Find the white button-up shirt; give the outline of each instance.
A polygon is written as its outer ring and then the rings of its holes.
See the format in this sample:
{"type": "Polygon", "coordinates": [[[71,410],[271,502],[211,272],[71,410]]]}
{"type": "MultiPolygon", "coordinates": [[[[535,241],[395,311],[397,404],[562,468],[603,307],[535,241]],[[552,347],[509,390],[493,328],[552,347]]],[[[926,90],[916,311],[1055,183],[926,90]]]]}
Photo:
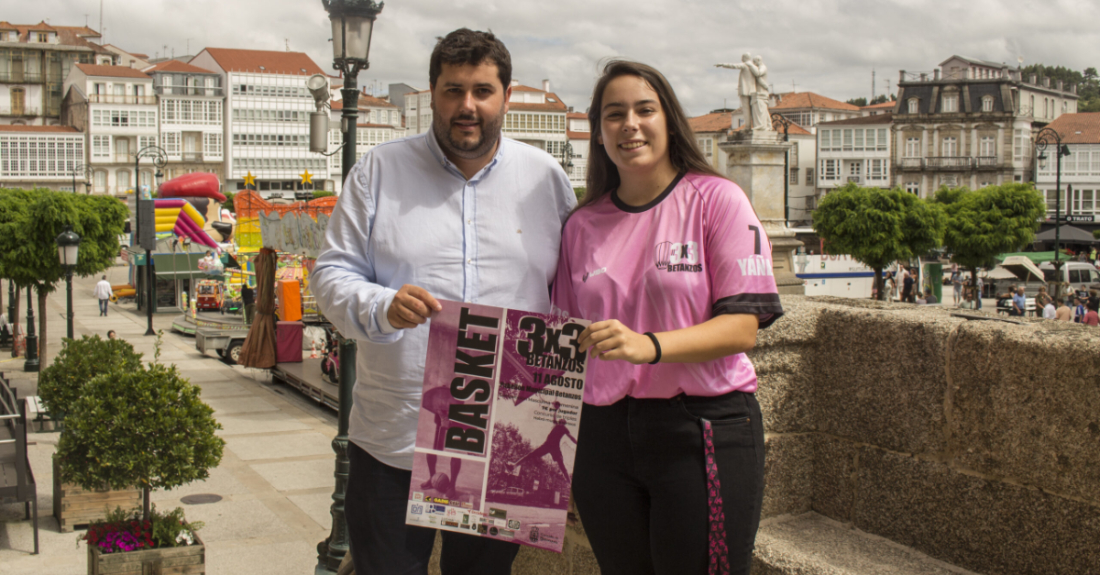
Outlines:
{"type": "Polygon", "coordinates": [[[387,311],[397,290],[405,283],[422,287],[437,298],[534,311],[550,311],[549,286],[555,274],[562,224],[577,202],[569,180],[554,158],[540,149],[504,138],[490,163],[468,180],[444,155],[432,132],[381,144],[364,156],[351,171],[329,222],[324,247],[311,276],[310,287],[327,319],[344,335],[358,340],[357,375],[349,432],[349,439],[387,465],[411,470],[430,323],[407,330],[397,330],[388,322],[387,311]]]}

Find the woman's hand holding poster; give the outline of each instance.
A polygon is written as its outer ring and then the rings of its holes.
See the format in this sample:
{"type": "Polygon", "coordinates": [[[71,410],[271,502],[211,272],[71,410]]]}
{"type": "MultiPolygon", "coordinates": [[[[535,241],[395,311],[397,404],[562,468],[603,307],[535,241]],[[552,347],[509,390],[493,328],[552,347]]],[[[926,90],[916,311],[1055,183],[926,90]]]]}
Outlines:
{"type": "Polygon", "coordinates": [[[558,316],[441,300],[444,309],[432,317],[407,516],[407,524],[487,536],[560,552],[563,545],[569,495],[583,395],[587,354],[578,352],[577,338],[590,322],[558,316]]]}

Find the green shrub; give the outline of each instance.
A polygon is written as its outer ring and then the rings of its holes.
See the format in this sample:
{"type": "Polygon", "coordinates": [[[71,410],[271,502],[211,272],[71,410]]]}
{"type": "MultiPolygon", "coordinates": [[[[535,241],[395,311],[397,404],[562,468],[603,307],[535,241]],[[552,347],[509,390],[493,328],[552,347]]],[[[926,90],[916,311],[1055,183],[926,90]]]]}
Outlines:
{"type": "Polygon", "coordinates": [[[62,420],[70,413],[73,402],[83,395],[83,387],[97,376],[114,371],[131,371],[141,367],[142,354],[135,352],[131,344],[121,339],[103,339],[96,335],[74,340],[65,339],[61,350],[52,364],[41,372],[38,382],[38,393],[47,410],[54,419],[62,420]]]}
{"type": "Polygon", "coordinates": [[[316,190],[312,192],[313,199],[319,199],[325,197],[335,196],[335,192],[329,191],[320,190],[316,190]]]}
{"type": "Polygon", "coordinates": [[[171,489],[209,476],[208,470],[219,465],[225,442],[214,434],[222,426],[213,418],[213,410],[200,399],[200,390],[180,375],[176,367],[152,363],[133,370],[121,370],[99,375],[86,384],[66,420],[66,430],[59,440],[57,451],[60,461],[61,479],[90,490],[104,487],[123,489],[135,486],[143,490],[143,518],[150,517],[149,493],[154,489],[171,489]]]}

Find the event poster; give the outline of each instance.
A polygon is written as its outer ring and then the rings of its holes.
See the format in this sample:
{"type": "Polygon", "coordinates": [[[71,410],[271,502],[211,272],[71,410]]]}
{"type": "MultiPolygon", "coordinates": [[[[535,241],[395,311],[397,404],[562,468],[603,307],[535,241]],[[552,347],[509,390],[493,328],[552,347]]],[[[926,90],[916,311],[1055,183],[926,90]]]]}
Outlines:
{"type": "Polygon", "coordinates": [[[407,513],[407,524],[496,538],[558,552],[562,552],[585,381],[586,353],[579,353],[577,340],[589,321],[551,315],[441,300],[443,310],[432,316],[407,513]]]}

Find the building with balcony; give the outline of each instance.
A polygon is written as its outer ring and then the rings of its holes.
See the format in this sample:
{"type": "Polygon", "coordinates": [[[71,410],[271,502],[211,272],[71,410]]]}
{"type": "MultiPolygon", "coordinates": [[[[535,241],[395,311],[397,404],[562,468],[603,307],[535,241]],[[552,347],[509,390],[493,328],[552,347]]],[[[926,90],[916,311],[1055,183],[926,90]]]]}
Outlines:
{"type": "Polygon", "coordinates": [[[154,167],[149,159],[143,159],[138,175],[134,174],[134,156],[141,148],[158,143],[158,114],[156,97],[153,93],[153,78],[138,70],[121,66],[108,66],[76,63],[64,82],[65,97],[63,114],[68,125],[78,129],[86,134],[89,157],[86,163],[92,170],[92,192],[121,195],[134,188],[136,179],[138,185],[154,187],[154,167]]]}
{"type": "Polygon", "coordinates": [[[891,135],[892,115],[888,113],[821,123],[817,125],[817,171],[816,186],[819,197],[831,190],[852,183],[865,187],[892,188],[891,153],[891,135]]]}
{"type": "Polygon", "coordinates": [[[512,91],[508,106],[509,110],[505,117],[502,132],[505,136],[539,148],[554,156],[561,163],[566,163],[565,152],[565,145],[567,141],[566,118],[568,108],[555,93],[550,91],[550,80],[543,80],[541,89],[524,86],[513,80],[511,87],[512,91]]]}
{"type": "Polygon", "coordinates": [[[224,178],[224,108],[225,96],[221,74],[174,60],[166,60],[144,70],[153,80],[153,89],[158,101],[159,119],[158,144],[167,154],[169,163],[165,170],[165,180],[193,172],[210,172],[224,178]]]}
{"type": "Polygon", "coordinates": [[[930,74],[900,72],[897,105],[893,114],[894,184],[926,198],[941,186],[965,186],[975,188],[1003,183],[1033,181],[1032,132],[1068,110],[1076,111],[1076,87],[1064,90],[1060,82],[1052,87],[1049,78],[1021,80],[1019,72],[1004,65],[953,56],[930,74]]]}
{"type": "Polygon", "coordinates": [[[85,172],[83,168],[85,140],[84,135],[74,128],[65,126],[19,125],[0,125],[0,188],[46,188],[58,190],[73,190],[75,181],[76,191],[86,191],[87,185],[85,172]]]}
{"type": "MultiPolygon", "coordinates": [[[[1070,155],[1063,157],[1061,163],[1061,183],[1062,195],[1060,205],[1061,221],[1089,231],[1100,229],[1100,113],[1073,113],[1062,115],[1048,126],[1059,134],[1063,144],[1069,148],[1070,155]]],[[[1047,221],[1041,226],[1043,230],[1053,227],[1057,202],[1056,184],[1058,180],[1056,171],[1057,165],[1053,144],[1046,149],[1047,159],[1037,161],[1036,187],[1044,193],[1047,205],[1047,221]]]]}
{"type": "Polygon", "coordinates": [[[566,165],[566,172],[574,188],[585,187],[586,183],[588,162],[590,150],[590,144],[591,130],[587,114],[571,111],[567,113],[567,128],[566,132],[569,144],[568,150],[570,157],[566,165]]]}
{"type": "MultiPolygon", "coordinates": [[[[356,162],[375,146],[384,142],[404,137],[406,131],[402,124],[402,118],[398,107],[390,102],[361,92],[358,99],[358,118],[356,134],[356,162]]],[[[325,188],[338,194],[342,191],[343,153],[335,151],[343,144],[343,134],[340,128],[344,102],[340,100],[331,101],[330,129],[328,136],[328,159],[333,185],[325,188]]]]}
{"type": "Polygon", "coordinates": [[[86,27],[51,26],[43,22],[36,25],[11,24],[0,20],[0,124],[35,125],[60,125],[64,80],[76,63],[115,63],[115,55],[93,42],[101,37],[98,33],[86,27]]]}
{"type": "Polygon", "coordinates": [[[218,73],[225,91],[223,144],[225,157],[224,179],[228,190],[244,189],[246,175],[252,174],[261,195],[290,194],[300,190],[331,189],[332,183],[326,157],[309,152],[309,114],[317,109],[306,85],[307,79],[314,74],[324,74],[321,68],[305,53],[217,48],[206,48],[189,61],[190,65],[218,73]],[[313,184],[302,184],[303,176],[308,171],[313,184]]]}

